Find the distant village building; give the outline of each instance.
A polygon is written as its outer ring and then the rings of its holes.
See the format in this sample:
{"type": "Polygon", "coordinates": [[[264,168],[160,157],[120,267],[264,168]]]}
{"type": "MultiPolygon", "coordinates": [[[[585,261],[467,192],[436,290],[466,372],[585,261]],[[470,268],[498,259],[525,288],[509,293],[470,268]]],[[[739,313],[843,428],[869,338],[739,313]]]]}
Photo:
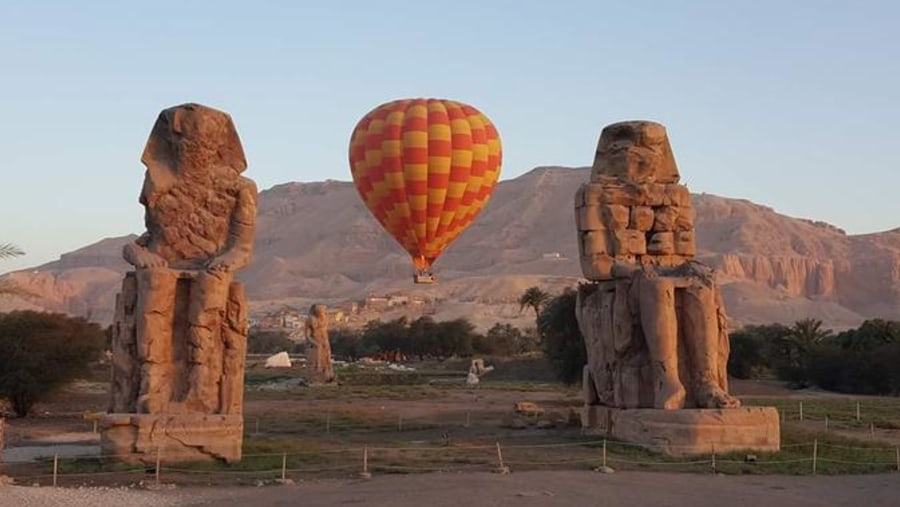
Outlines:
{"type": "Polygon", "coordinates": [[[548,252],[550,253],[545,253],[542,255],[542,259],[545,260],[565,260],[565,257],[559,252],[548,252]]]}

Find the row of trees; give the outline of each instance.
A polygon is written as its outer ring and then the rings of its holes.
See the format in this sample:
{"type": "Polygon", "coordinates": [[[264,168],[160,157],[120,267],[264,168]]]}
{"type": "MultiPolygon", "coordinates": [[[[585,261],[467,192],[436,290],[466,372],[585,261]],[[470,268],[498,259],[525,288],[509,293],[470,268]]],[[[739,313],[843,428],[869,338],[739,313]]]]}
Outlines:
{"type": "Polygon", "coordinates": [[[465,318],[439,322],[425,315],[412,321],[404,317],[386,322],[372,321],[359,331],[338,328],[330,332],[333,354],[352,360],[381,352],[399,352],[407,356],[444,358],[453,356],[469,357],[475,354],[484,355],[514,355],[536,350],[539,342],[533,335],[508,324],[496,324],[484,334],[476,332],[475,326],[465,318]]]}
{"type": "Polygon", "coordinates": [[[746,327],[731,334],[731,355],[729,361],[729,373],[738,378],[757,378],[761,376],[773,375],[795,387],[800,388],[814,385],[824,389],[847,393],[900,395],[900,322],[877,319],[867,320],[859,327],[836,334],[825,328],[819,319],[803,319],[789,327],[779,324],[746,327]]]}
{"type": "MultiPolygon", "coordinates": [[[[746,327],[731,333],[731,351],[728,367],[729,374],[737,378],[747,379],[773,376],[796,388],[815,386],[832,391],[861,394],[900,395],[900,322],[877,319],[867,320],[857,328],[835,334],[816,319],[803,319],[790,326],[779,324],[746,327]]],[[[537,326],[545,355],[552,363],[559,379],[568,384],[580,382],[583,365],[587,362],[585,346],[575,318],[576,292],[570,289],[553,298],[536,288],[530,288],[520,299],[521,306],[536,308],[537,326]]]]}

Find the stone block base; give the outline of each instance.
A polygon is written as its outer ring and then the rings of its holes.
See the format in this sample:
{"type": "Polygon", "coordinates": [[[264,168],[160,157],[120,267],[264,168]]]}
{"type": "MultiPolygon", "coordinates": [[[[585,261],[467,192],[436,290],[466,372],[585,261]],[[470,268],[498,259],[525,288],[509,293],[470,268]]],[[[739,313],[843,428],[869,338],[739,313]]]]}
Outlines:
{"type": "Polygon", "coordinates": [[[223,460],[231,464],[240,461],[242,451],[243,415],[163,414],[107,414],[100,420],[101,438],[101,451],[103,455],[115,455],[118,460],[134,463],[155,463],[159,452],[160,462],[169,463],[223,460]]]}
{"type": "Polygon", "coordinates": [[[774,407],[746,407],[734,409],[695,409],[673,410],[645,409],[618,409],[595,405],[583,406],[582,424],[586,434],[601,435],[618,440],[640,444],[673,456],[724,453],[741,450],[766,451],[778,451],[780,447],[780,424],[778,412],[774,407]]]}

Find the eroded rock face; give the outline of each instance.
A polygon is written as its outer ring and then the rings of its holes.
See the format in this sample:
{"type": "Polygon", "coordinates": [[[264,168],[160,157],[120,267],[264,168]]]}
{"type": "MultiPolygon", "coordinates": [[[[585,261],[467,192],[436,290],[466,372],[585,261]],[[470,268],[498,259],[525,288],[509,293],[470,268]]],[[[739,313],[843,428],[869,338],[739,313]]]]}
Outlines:
{"type": "Polygon", "coordinates": [[[117,454],[146,453],[153,434],[168,435],[157,444],[165,449],[165,462],[214,457],[232,462],[240,459],[243,383],[247,333],[247,304],[243,285],[233,280],[235,271],[250,263],[255,229],[256,184],[240,175],[247,166],[234,125],[227,114],[198,104],[186,104],[164,110],[157,119],[141,161],[148,167],[139,202],[145,206],[147,231],[123,249],[123,258],[137,269],[127,274],[117,297],[113,340],[111,414],[105,422],[104,452],[117,454]],[[123,417],[118,414],[142,414],[123,417]]]}
{"type": "Polygon", "coordinates": [[[332,383],[336,381],[336,377],[333,368],[331,350],[328,332],[328,314],[326,305],[316,304],[311,306],[305,327],[305,332],[307,340],[307,368],[310,376],[309,380],[310,384],[332,383]]]}
{"type": "Polygon", "coordinates": [[[740,403],[728,394],[726,367],[728,352],[727,320],[712,270],[692,260],[696,253],[693,210],[688,189],[679,183],[679,173],[663,126],[652,122],[625,122],[607,126],[601,134],[590,182],[582,186],[575,195],[576,222],[579,238],[579,253],[584,276],[592,283],[578,287],[577,317],[588,351],[586,402],[622,408],[735,408],[740,403]]]}

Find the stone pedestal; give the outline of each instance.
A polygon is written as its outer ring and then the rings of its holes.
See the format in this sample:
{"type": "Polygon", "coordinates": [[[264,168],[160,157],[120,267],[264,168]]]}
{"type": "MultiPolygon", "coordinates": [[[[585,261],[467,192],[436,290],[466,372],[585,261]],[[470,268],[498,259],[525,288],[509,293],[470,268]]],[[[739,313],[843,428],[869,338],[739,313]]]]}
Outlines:
{"type": "Polygon", "coordinates": [[[107,414],[100,420],[102,455],[115,456],[118,460],[134,463],[155,463],[158,455],[161,462],[168,463],[223,460],[229,463],[239,462],[241,458],[243,427],[242,415],[166,414],[107,414]]]}
{"type": "Polygon", "coordinates": [[[693,409],[671,410],[647,409],[619,409],[596,405],[583,406],[582,424],[586,434],[600,435],[622,441],[640,444],[672,456],[696,455],[747,450],[751,451],[772,452],[780,450],[780,424],[778,412],[774,407],[750,407],[723,409],[693,409]]]}
{"type": "Polygon", "coordinates": [[[100,422],[102,453],[129,462],[155,462],[158,446],[161,460],[166,463],[218,459],[233,462],[240,461],[243,432],[242,408],[247,326],[247,305],[242,283],[232,282],[226,287],[227,297],[217,326],[210,326],[201,348],[192,343],[191,324],[187,310],[199,293],[195,275],[189,272],[172,272],[172,292],[163,310],[152,316],[165,324],[140,332],[139,319],[143,318],[139,306],[140,278],[130,271],[123,281],[122,291],[118,296],[112,343],[112,381],[109,413],[100,422]]]}

